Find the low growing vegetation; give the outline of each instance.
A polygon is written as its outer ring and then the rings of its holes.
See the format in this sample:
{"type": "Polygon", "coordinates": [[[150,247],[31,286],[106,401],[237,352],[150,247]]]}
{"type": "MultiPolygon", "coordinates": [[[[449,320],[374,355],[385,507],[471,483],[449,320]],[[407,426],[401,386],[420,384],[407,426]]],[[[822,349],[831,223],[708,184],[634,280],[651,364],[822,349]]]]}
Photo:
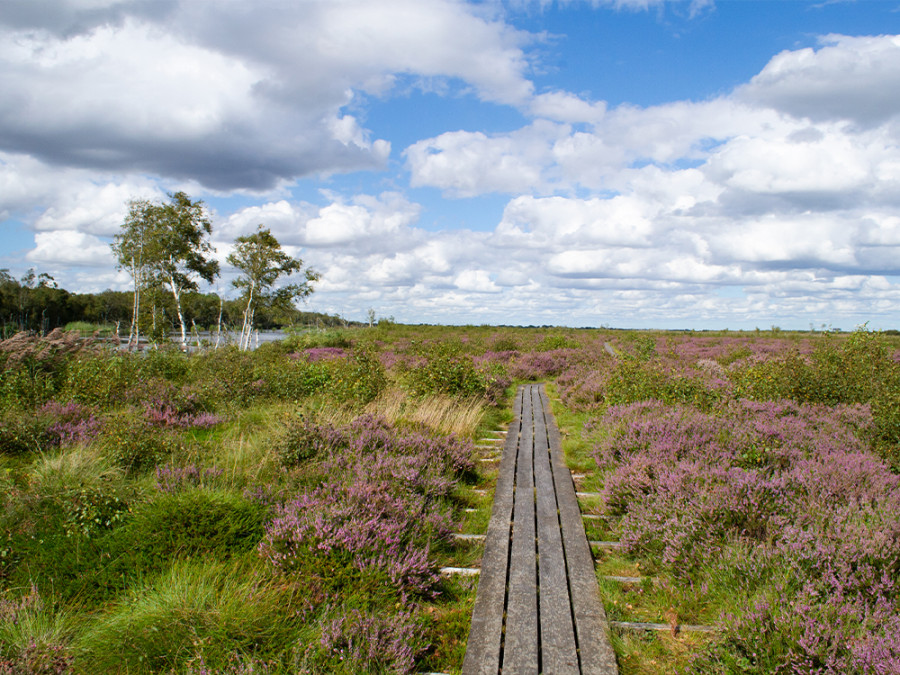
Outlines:
{"type": "Polygon", "coordinates": [[[548,381],[580,490],[597,493],[581,503],[590,540],[618,540],[619,548],[596,549],[598,580],[610,620],[667,623],[672,630],[649,634],[616,627],[613,638],[622,673],[894,673],[900,658],[900,370],[893,338],[861,330],[850,335],[645,333],[540,329],[413,327],[384,322],[373,327],[298,334],[248,353],[229,347],[186,355],[175,349],[124,354],[59,331],[42,338],[22,334],[0,342],[0,673],[456,673],[461,667],[476,581],[440,575],[440,566],[477,566],[480,545],[454,539],[455,532],[484,533],[496,469],[476,461],[475,442],[508,423],[510,394],[518,381],[548,381]],[[710,626],[714,632],[691,633],[688,624],[710,626]]]}

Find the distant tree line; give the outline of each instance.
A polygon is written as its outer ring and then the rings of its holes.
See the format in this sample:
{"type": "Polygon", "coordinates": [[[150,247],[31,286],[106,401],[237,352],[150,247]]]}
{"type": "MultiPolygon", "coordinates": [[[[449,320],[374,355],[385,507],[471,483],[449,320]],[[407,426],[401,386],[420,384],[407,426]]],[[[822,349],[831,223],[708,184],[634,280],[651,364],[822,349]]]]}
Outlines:
{"type": "MultiPolygon", "coordinates": [[[[5,337],[22,330],[45,333],[74,322],[82,322],[113,327],[119,324],[123,340],[127,337],[133,309],[133,292],[108,290],[97,293],[74,293],[59,287],[52,276],[31,269],[19,279],[14,278],[7,269],[0,269],[0,333],[5,337]]],[[[296,326],[316,326],[327,327],[347,325],[347,321],[338,316],[309,311],[302,311],[290,306],[278,305],[270,307],[259,307],[255,313],[255,327],[265,330],[296,326]]],[[[215,293],[187,292],[182,297],[182,309],[187,325],[202,330],[214,330],[219,322],[220,296],[215,293]]],[[[143,322],[152,327],[154,313],[160,336],[178,332],[178,321],[173,297],[160,293],[148,299],[143,322]]],[[[230,329],[240,330],[247,302],[240,298],[221,301],[222,323],[230,329]]]]}
{"type": "Polygon", "coordinates": [[[212,283],[220,271],[209,240],[213,226],[203,203],[181,192],[170,195],[167,204],[133,199],[128,204],[128,213],[111,247],[119,269],[127,271],[134,281],[131,293],[108,290],[98,294],[74,294],[60,288],[50,275],[32,269],[17,281],[7,270],[0,270],[0,327],[4,336],[20,330],[47,332],[75,321],[114,326],[117,334],[135,348],[142,336],[158,342],[176,330],[184,347],[190,334],[203,330],[230,331],[240,327],[239,348],[249,349],[251,331],[298,325],[330,326],[347,323],[337,317],[298,310],[294,303],[312,293],[319,274],[285,252],[270,230],[259,225],[254,233],[236,238],[234,250],[226,259],[240,274],[231,284],[242,294],[237,300],[227,300],[215,293],[199,293],[199,280],[212,283]]]}

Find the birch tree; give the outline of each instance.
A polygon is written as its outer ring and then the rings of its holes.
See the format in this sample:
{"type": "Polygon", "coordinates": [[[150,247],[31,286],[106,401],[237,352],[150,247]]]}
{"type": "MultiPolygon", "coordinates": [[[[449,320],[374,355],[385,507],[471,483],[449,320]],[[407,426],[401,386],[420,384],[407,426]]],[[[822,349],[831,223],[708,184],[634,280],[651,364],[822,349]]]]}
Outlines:
{"type": "Polygon", "coordinates": [[[198,290],[197,277],[211,283],[219,273],[219,263],[211,258],[212,248],[208,241],[212,231],[211,221],[207,215],[202,201],[193,201],[182,191],[170,196],[170,203],[160,206],[162,215],[154,232],[155,255],[152,265],[157,278],[167,286],[173,296],[181,331],[181,344],[184,349],[187,345],[187,330],[181,299],[184,292],[198,290]]]}
{"type": "Polygon", "coordinates": [[[282,250],[281,245],[268,229],[259,224],[254,234],[237,237],[233,252],[227,256],[227,263],[241,271],[240,276],[232,282],[233,286],[241,291],[245,306],[239,344],[241,350],[249,349],[256,311],[259,307],[288,308],[297,300],[304,298],[313,292],[312,283],[319,279],[318,274],[309,268],[304,270],[302,260],[292,257],[282,250]],[[288,277],[303,271],[303,282],[286,284],[276,289],[275,284],[281,277],[288,277]]]}
{"type": "Polygon", "coordinates": [[[201,200],[193,201],[183,191],[171,195],[169,204],[155,204],[142,200],[132,202],[121,234],[117,236],[113,248],[121,267],[127,267],[135,280],[135,318],[140,314],[140,291],[152,283],[167,288],[173,297],[180,327],[182,348],[187,347],[187,327],[182,306],[182,296],[187,291],[198,290],[197,278],[210,282],[219,274],[219,263],[211,258],[212,248],[207,240],[213,228],[201,200]]]}
{"type": "Polygon", "coordinates": [[[127,270],[133,280],[134,287],[131,325],[127,345],[129,349],[137,348],[140,337],[141,294],[147,284],[150,273],[148,262],[145,252],[150,234],[156,227],[155,221],[158,216],[158,209],[147,200],[131,200],[129,204],[129,211],[123,224],[121,233],[115,236],[111,247],[116,258],[118,268],[127,270]]]}

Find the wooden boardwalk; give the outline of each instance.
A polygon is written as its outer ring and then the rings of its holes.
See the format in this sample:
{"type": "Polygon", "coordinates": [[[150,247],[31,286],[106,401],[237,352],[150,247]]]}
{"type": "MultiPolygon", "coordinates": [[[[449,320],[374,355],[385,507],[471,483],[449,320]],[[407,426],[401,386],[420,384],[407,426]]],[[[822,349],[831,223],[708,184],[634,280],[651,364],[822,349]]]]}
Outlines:
{"type": "Polygon", "coordinates": [[[590,547],[586,538],[572,479],[562,456],[558,429],[552,416],[543,385],[525,385],[518,390],[514,417],[503,450],[463,669],[463,675],[614,675],[618,673],[615,656],[609,642],[609,629],[598,591],[590,547]]]}

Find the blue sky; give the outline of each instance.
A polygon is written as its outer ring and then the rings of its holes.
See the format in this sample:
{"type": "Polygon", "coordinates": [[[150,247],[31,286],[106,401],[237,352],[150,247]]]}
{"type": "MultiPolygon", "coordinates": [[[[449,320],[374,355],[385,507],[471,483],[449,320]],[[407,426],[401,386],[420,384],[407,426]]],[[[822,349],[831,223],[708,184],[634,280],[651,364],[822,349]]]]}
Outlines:
{"type": "MultiPolygon", "coordinates": [[[[0,249],[0,266],[19,276],[32,266],[72,290],[129,289],[129,277],[116,269],[108,247],[132,198],[160,199],[179,189],[209,204],[217,254],[223,261],[234,238],[264,222],[286,246],[323,275],[308,307],[361,320],[369,309],[405,322],[546,324],[676,328],[838,327],[900,328],[900,1],[702,0],[324,0],[209,3],[192,0],[6,0],[0,7],[0,249]]],[[[216,289],[228,295],[232,271],[225,268],[216,289]]]]}

